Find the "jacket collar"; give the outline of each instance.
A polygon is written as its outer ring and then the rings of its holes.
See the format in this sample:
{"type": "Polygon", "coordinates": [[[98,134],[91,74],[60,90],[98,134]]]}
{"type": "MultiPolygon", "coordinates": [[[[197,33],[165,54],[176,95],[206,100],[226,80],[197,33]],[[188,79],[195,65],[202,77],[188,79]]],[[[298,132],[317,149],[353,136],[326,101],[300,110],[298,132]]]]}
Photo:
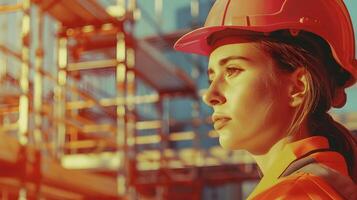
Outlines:
{"type": "Polygon", "coordinates": [[[283,149],[276,158],[275,162],[264,176],[251,194],[248,199],[255,196],[261,192],[277,183],[279,177],[292,162],[301,157],[312,151],[320,149],[328,149],[329,145],[328,141],[325,137],[319,136],[314,136],[300,140],[290,143],[286,144],[283,149]]]}

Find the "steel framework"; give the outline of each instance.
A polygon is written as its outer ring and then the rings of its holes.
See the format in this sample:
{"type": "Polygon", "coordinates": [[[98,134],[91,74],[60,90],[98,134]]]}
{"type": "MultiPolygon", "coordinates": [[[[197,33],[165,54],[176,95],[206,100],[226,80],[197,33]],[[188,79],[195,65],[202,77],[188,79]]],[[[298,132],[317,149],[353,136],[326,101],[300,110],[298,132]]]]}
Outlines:
{"type": "MultiPolygon", "coordinates": [[[[109,15],[110,10],[94,0],[74,0],[70,1],[42,0],[23,0],[18,4],[0,5],[0,15],[10,15],[15,12],[21,13],[20,44],[12,48],[3,33],[0,42],[0,119],[2,123],[0,130],[2,138],[0,145],[0,188],[2,199],[28,198],[33,199],[202,199],[202,192],[205,186],[232,183],[241,183],[248,180],[257,180],[258,176],[256,165],[243,151],[229,152],[215,146],[206,149],[201,146],[202,136],[200,127],[211,123],[210,119],[200,118],[199,102],[200,92],[191,77],[162,55],[185,30],[163,35],[139,39],[135,39],[132,32],[138,10],[135,0],[117,1],[111,6],[125,11],[118,16],[109,15]],[[189,99],[192,103],[190,120],[178,120],[170,115],[170,104],[172,99],[189,99]],[[148,117],[139,113],[144,105],[154,109],[149,111],[158,114],[148,117]],[[188,148],[176,148],[172,143],[188,142],[192,145],[188,148]],[[137,90],[143,85],[150,89],[142,94],[137,90]],[[54,47],[46,48],[51,40],[56,40],[54,47]]],[[[357,128],[355,114],[335,115],[352,130],[357,128]]],[[[197,17],[198,0],[192,0],[192,17],[197,17]]],[[[214,131],[209,131],[203,135],[212,138],[218,137],[214,131]]],[[[10,24],[8,19],[6,23],[7,31],[16,27],[16,23],[10,24]]],[[[156,15],[160,18],[160,10],[158,6],[156,15]]]]}

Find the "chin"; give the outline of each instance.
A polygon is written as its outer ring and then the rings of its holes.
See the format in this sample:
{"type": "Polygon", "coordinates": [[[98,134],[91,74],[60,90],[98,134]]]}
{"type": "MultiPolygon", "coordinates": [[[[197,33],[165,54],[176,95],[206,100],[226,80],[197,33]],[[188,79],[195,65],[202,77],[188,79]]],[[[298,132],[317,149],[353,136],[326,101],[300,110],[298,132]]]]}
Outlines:
{"type": "Polygon", "coordinates": [[[265,149],[251,148],[250,149],[246,149],[246,151],[253,155],[258,155],[256,156],[260,155],[263,155],[267,153],[269,151],[265,149]]]}
{"type": "Polygon", "coordinates": [[[232,138],[227,138],[219,137],[219,142],[221,147],[227,150],[245,150],[251,154],[256,155],[261,155],[266,153],[269,149],[270,148],[266,148],[264,145],[258,144],[253,144],[248,141],[244,142],[231,139],[232,138]]]}
{"type": "Polygon", "coordinates": [[[221,147],[227,150],[238,150],[243,149],[242,146],[238,145],[236,141],[226,138],[224,138],[220,136],[219,138],[219,142],[221,147]]]}

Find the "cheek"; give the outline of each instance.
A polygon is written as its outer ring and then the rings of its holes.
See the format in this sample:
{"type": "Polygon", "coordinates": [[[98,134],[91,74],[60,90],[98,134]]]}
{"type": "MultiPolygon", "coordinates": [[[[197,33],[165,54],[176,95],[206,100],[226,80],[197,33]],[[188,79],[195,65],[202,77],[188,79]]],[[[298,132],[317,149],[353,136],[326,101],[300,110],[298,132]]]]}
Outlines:
{"type": "Polygon", "coordinates": [[[252,119],[253,116],[256,121],[259,117],[264,117],[268,110],[273,106],[276,95],[275,89],[267,84],[265,80],[254,80],[249,82],[247,80],[246,84],[242,84],[236,87],[234,91],[234,95],[232,95],[230,100],[231,102],[231,110],[234,111],[236,116],[240,116],[241,120],[245,120],[252,119]]]}
{"type": "Polygon", "coordinates": [[[271,80],[257,79],[244,82],[247,84],[242,84],[236,87],[235,86],[234,95],[230,95],[231,99],[228,99],[229,103],[229,109],[234,120],[234,129],[239,130],[248,137],[248,135],[253,135],[265,132],[272,132],[269,134],[275,134],[278,130],[280,131],[284,125],[288,123],[287,119],[289,119],[289,113],[287,103],[287,99],[285,94],[285,90],[282,85],[274,84],[271,80]]]}

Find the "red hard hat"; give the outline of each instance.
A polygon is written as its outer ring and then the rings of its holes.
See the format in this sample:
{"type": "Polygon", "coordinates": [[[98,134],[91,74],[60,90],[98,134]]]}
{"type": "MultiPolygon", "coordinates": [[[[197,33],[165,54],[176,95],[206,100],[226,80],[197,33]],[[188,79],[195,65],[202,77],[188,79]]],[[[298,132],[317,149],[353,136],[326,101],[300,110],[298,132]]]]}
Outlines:
{"type": "Polygon", "coordinates": [[[325,39],[330,46],[334,57],[339,64],[345,69],[352,74],[352,78],[348,83],[349,87],[357,80],[357,62],[355,59],[355,41],[352,23],[347,9],[342,0],[216,0],[208,15],[204,27],[197,29],[186,34],[179,39],[174,46],[175,50],[208,56],[212,50],[212,46],[207,43],[207,39],[212,33],[230,28],[229,29],[245,30],[266,33],[284,29],[297,30],[301,30],[313,33],[325,39]]]}

